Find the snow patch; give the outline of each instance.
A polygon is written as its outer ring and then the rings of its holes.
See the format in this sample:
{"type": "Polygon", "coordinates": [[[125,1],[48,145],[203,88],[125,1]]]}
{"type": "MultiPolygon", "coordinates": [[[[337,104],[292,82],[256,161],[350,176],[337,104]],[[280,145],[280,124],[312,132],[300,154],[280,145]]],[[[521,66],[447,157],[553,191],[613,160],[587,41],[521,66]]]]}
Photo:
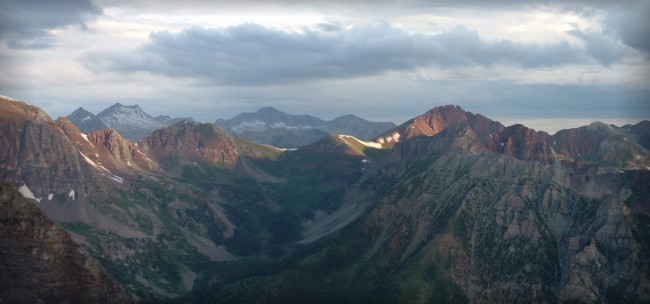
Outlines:
{"type": "Polygon", "coordinates": [[[236,133],[242,133],[246,131],[260,131],[265,129],[266,127],[266,123],[260,120],[257,120],[253,121],[246,121],[230,128],[236,133]]]}
{"type": "Polygon", "coordinates": [[[6,99],[13,102],[19,101],[18,100],[7,96],[1,95],[0,94],[0,98],[6,99]]]}
{"type": "Polygon", "coordinates": [[[500,144],[502,148],[504,146],[504,142],[502,142],[500,144]]]}
{"type": "Polygon", "coordinates": [[[115,112],[100,118],[109,128],[119,129],[123,126],[154,130],[166,127],[166,125],[156,120],[152,117],[145,113],[137,106],[124,106],[115,110],[115,112]]]}
{"type": "Polygon", "coordinates": [[[83,138],[89,143],[94,146],[88,139],[88,138],[87,134],[81,133],[80,133],[83,138]]]}
{"type": "Polygon", "coordinates": [[[123,183],[123,178],[115,175],[107,175],[108,178],[114,181],[121,183],[123,183]]]}
{"type": "Polygon", "coordinates": [[[398,142],[400,137],[402,136],[400,134],[396,132],[396,133],[393,134],[392,137],[395,142],[398,142]]]}
{"type": "Polygon", "coordinates": [[[275,128],[292,129],[301,129],[305,130],[310,129],[321,129],[325,127],[326,126],[322,126],[318,127],[309,125],[295,126],[291,126],[287,125],[283,122],[278,122],[271,125],[270,128],[275,129],[275,128]]]}
{"type": "Polygon", "coordinates": [[[52,200],[54,195],[51,193],[47,195],[49,196],[48,197],[47,196],[48,200],[52,200]]]}
{"type": "Polygon", "coordinates": [[[24,197],[27,198],[32,199],[36,199],[34,195],[30,189],[28,188],[26,184],[24,184],[18,188],[19,193],[24,197]]]}
{"type": "Polygon", "coordinates": [[[88,116],[84,118],[83,117],[82,122],[85,121],[90,120],[90,118],[92,117],[88,116]]]}
{"type": "Polygon", "coordinates": [[[371,162],[367,159],[362,159],[362,163],[368,163],[371,162]]]}
{"type": "Polygon", "coordinates": [[[369,147],[380,149],[382,148],[382,145],[379,143],[372,142],[368,142],[360,140],[353,136],[347,135],[338,135],[338,136],[340,139],[345,141],[350,140],[354,140],[363,145],[369,147]]]}
{"type": "Polygon", "coordinates": [[[75,199],[75,192],[72,188],[68,194],[69,197],[72,198],[73,202],[75,199]]]}

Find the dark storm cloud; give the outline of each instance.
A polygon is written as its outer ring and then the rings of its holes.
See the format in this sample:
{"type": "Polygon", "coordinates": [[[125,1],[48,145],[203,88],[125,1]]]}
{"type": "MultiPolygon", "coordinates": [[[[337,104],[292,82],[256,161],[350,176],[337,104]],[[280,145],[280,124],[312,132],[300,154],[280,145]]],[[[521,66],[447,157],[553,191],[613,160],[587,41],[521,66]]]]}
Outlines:
{"type": "Polygon", "coordinates": [[[568,32],[571,35],[581,40],[585,43],[585,49],[588,54],[599,61],[602,65],[607,66],[620,60],[624,55],[624,47],[621,45],[610,36],[601,32],[584,32],[578,29],[575,29],[568,32]]]}
{"type": "Polygon", "coordinates": [[[650,57],[650,1],[637,1],[610,11],[607,16],[606,25],[618,34],[623,43],[633,48],[643,52],[650,57]]]}
{"type": "MultiPolygon", "coordinates": [[[[590,58],[584,49],[573,46],[565,41],[544,44],[519,42],[508,40],[489,41],[481,38],[478,32],[458,26],[451,30],[434,35],[412,34],[384,23],[342,29],[335,25],[319,25],[320,30],[305,29],[303,33],[290,33],[253,24],[248,24],[218,29],[191,28],[175,33],[165,31],[151,34],[149,41],[144,46],[131,50],[89,52],[83,57],[85,65],[97,71],[137,72],[143,71],[175,77],[195,77],[208,79],[220,84],[257,85],[300,82],[323,79],[353,78],[375,75],[390,71],[402,71],[431,66],[446,68],[477,66],[488,67],[497,64],[509,64],[530,68],[547,67],[586,62],[590,58]]],[[[614,58],[607,57],[609,64],[614,58]]]]}
{"type": "Polygon", "coordinates": [[[22,0],[18,1],[0,1],[0,39],[4,40],[10,48],[45,48],[50,47],[56,39],[47,31],[53,29],[60,28],[71,25],[84,26],[86,22],[95,18],[102,13],[101,9],[95,5],[89,0],[59,0],[55,1],[43,0],[22,0]]]}

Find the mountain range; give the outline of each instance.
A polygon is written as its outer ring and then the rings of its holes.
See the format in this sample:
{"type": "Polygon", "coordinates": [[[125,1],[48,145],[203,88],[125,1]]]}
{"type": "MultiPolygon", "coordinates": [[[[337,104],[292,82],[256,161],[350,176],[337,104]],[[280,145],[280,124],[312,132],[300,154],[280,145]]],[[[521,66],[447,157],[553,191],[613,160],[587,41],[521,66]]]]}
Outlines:
{"type": "MultiPolygon", "coordinates": [[[[52,119],[39,108],[8,98],[0,98],[0,159],[0,178],[37,208],[23,210],[37,218],[40,211],[57,222],[94,262],[114,279],[130,297],[124,301],[196,303],[249,303],[253,302],[332,303],[563,302],[650,302],[650,153],[647,147],[649,121],[620,127],[597,122],[583,127],[563,130],[551,135],[519,125],[508,126],[454,106],[439,106],[404,123],[361,139],[352,135],[330,134],[297,149],[281,149],[235,136],[234,124],[227,131],[215,124],[182,121],[158,129],[134,142],[112,129],[82,133],[68,118],[52,119]]],[[[27,215],[15,216],[10,213],[0,223],[24,227],[39,226],[27,215]]],[[[66,272],[64,268],[26,268],[25,278],[39,271],[51,272],[51,278],[66,272]]],[[[2,273],[20,257],[3,254],[2,273]]],[[[26,295],[25,285],[17,285],[11,295],[26,295]]],[[[0,229],[4,247],[10,229],[0,229]]],[[[304,117],[303,126],[321,126],[304,117]]],[[[7,215],[5,200],[3,195],[1,211],[7,215]]],[[[63,239],[49,242],[55,248],[63,239]]]]}
{"type": "Polygon", "coordinates": [[[215,123],[231,134],[260,143],[285,148],[295,148],[313,143],[329,134],[344,134],[351,135],[363,140],[369,140],[389,129],[394,128],[395,124],[391,122],[370,122],[354,115],[346,115],[327,121],[308,115],[291,115],[280,111],[272,107],[265,107],[254,113],[243,113],[227,120],[219,119],[215,123]]]}
{"type": "Polygon", "coordinates": [[[87,134],[93,131],[101,130],[110,128],[118,131],[121,135],[130,140],[137,140],[150,135],[153,131],[184,120],[193,121],[193,118],[172,118],[168,116],[163,116],[153,117],[146,113],[137,105],[129,106],[125,106],[120,103],[117,103],[95,115],[81,107],[76,110],[67,117],[80,131],[87,134]]]}
{"type": "MultiPolygon", "coordinates": [[[[363,139],[370,139],[395,126],[393,122],[371,122],[353,115],[347,115],[339,117],[331,121],[327,121],[308,115],[291,115],[270,107],[260,109],[254,113],[243,113],[227,120],[219,119],[215,123],[230,134],[256,142],[282,148],[295,148],[312,143],[331,134],[348,134],[363,139]]],[[[127,106],[117,103],[95,115],[81,107],[66,117],[84,134],[94,131],[112,128],[117,131],[128,140],[134,141],[148,136],[154,131],[184,120],[193,121],[193,118],[172,118],[168,116],[162,116],[152,117],[141,109],[138,105],[127,106]]]]}

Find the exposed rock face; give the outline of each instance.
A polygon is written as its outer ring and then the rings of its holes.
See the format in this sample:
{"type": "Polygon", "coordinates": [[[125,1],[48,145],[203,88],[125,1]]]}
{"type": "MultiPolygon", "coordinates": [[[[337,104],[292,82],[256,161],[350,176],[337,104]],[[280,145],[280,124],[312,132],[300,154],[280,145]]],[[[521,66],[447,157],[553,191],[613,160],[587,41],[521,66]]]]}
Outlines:
{"type": "Polygon", "coordinates": [[[75,243],[65,230],[49,219],[42,212],[7,183],[0,183],[0,287],[0,302],[7,303],[129,303],[130,301],[120,286],[75,243]]]}
{"type": "Polygon", "coordinates": [[[107,166],[119,172],[124,172],[130,169],[138,170],[145,170],[151,172],[155,172],[158,168],[157,164],[152,160],[135,144],[123,138],[117,131],[110,129],[91,132],[87,137],[89,142],[97,147],[101,147],[102,154],[108,154],[102,159],[109,159],[113,161],[107,166]]]}
{"type": "Polygon", "coordinates": [[[451,105],[436,107],[425,113],[412,119],[392,130],[388,131],[383,135],[374,140],[382,144],[388,144],[393,143],[418,136],[431,136],[437,134],[445,129],[458,122],[466,122],[476,133],[479,138],[484,141],[487,140],[490,135],[494,136],[499,132],[505,128],[501,123],[493,121],[479,114],[475,114],[468,112],[457,106],[451,105]]]}
{"type": "Polygon", "coordinates": [[[552,154],[546,142],[550,136],[544,132],[537,132],[520,124],[517,124],[504,129],[495,137],[491,137],[488,143],[492,151],[501,153],[521,160],[534,161],[539,161],[543,163],[552,163],[554,159],[552,154]]]}
{"type": "Polygon", "coordinates": [[[57,122],[53,121],[39,109],[17,101],[0,100],[0,106],[2,114],[0,121],[0,142],[4,148],[0,150],[0,179],[11,182],[15,185],[25,184],[33,193],[37,199],[53,199],[55,195],[59,200],[73,200],[69,194],[73,191],[79,196],[84,196],[89,191],[101,190],[87,187],[89,183],[93,183],[96,177],[87,171],[87,165],[75,147],[78,142],[87,143],[81,136],[78,130],[65,119],[57,122]],[[70,137],[66,134],[73,134],[72,129],[76,130],[76,136],[70,137]]]}
{"type": "Polygon", "coordinates": [[[154,133],[143,141],[148,152],[160,162],[165,162],[165,157],[174,156],[179,156],[192,161],[206,161],[224,165],[231,168],[235,166],[240,155],[235,140],[214,124],[206,124],[187,122],[181,122],[166,128],[154,131],[154,133]]]}
{"type": "Polygon", "coordinates": [[[639,140],[619,128],[599,122],[594,122],[588,126],[560,131],[548,138],[547,142],[561,158],[582,162],[601,163],[622,168],[626,168],[647,169],[650,165],[647,158],[647,150],[644,150],[640,144],[634,143],[639,140]]]}
{"type": "Polygon", "coordinates": [[[588,126],[577,128],[562,130],[551,136],[544,132],[531,129],[519,124],[506,127],[481,115],[465,111],[459,107],[449,105],[435,108],[380,136],[374,140],[388,148],[398,142],[421,136],[433,136],[459,123],[465,123],[474,133],[479,143],[491,151],[511,156],[523,160],[537,161],[548,164],[558,161],[564,161],[577,162],[585,164],[596,164],[600,163],[621,168],[628,168],[645,169],[650,168],[647,150],[643,150],[644,131],[642,122],[634,126],[625,126],[621,128],[610,126],[600,122],[595,122],[588,126]]]}
{"type": "Polygon", "coordinates": [[[109,128],[101,119],[92,113],[86,110],[82,106],[66,117],[69,120],[82,132],[86,134],[96,130],[101,130],[109,128]]]}

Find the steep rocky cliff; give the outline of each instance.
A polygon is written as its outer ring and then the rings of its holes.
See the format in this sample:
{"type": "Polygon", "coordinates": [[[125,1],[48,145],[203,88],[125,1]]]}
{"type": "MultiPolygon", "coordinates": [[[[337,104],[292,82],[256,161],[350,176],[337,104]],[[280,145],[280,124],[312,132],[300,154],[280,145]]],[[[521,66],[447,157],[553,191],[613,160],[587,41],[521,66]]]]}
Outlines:
{"type": "Polygon", "coordinates": [[[0,188],[0,302],[7,303],[129,303],[129,299],[117,282],[79,247],[65,230],[51,220],[31,202],[25,198],[9,184],[2,182],[0,188]]]}

